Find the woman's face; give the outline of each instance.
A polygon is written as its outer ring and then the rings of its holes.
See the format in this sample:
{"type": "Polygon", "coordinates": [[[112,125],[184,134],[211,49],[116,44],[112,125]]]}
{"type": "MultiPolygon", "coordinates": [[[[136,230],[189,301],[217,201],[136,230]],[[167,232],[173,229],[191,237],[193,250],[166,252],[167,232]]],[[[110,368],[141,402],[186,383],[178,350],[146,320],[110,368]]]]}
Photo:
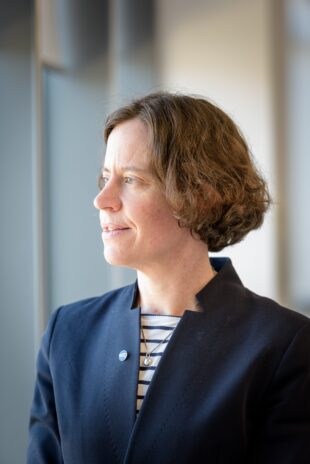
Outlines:
{"type": "Polygon", "coordinates": [[[108,139],[105,160],[102,172],[102,189],[95,199],[94,204],[99,211],[105,258],[110,264],[128,266],[145,272],[148,268],[160,267],[173,259],[188,240],[194,240],[188,229],[180,228],[165,197],[150,170],[149,163],[149,150],[147,129],[140,119],[136,118],[117,125],[112,131],[108,139]]]}

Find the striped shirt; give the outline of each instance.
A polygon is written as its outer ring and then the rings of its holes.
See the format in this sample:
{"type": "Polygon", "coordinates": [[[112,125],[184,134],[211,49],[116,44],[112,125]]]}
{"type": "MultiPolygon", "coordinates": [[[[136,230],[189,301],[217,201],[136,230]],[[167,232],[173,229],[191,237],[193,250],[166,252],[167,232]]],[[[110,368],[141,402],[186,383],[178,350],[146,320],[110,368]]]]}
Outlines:
{"type": "Polygon", "coordinates": [[[141,326],[143,330],[140,331],[140,361],[137,396],[137,414],[138,414],[154,373],[157,367],[174,330],[181,318],[177,316],[153,314],[141,314],[141,326]],[[144,363],[147,353],[150,353],[150,363],[147,367],[144,363]],[[145,340],[147,347],[147,351],[146,352],[145,340]],[[144,333],[145,341],[144,340],[143,335],[144,333]]]}

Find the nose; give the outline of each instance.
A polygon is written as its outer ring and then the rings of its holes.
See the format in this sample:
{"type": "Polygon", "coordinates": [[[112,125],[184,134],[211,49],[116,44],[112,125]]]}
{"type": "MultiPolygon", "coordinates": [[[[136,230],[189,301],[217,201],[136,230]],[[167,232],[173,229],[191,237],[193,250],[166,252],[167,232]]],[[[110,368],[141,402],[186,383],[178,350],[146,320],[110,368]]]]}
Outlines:
{"type": "Polygon", "coordinates": [[[121,200],[117,190],[112,184],[110,180],[101,190],[98,194],[94,199],[93,203],[95,207],[99,210],[107,210],[118,211],[121,207],[121,200]]]}

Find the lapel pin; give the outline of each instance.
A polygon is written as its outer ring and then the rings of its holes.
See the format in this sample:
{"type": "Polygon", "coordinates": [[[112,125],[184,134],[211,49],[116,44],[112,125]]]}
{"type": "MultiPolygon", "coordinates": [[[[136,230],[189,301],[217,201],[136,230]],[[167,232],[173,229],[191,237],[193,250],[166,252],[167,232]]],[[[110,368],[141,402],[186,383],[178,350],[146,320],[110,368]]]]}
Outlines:
{"type": "Polygon", "coordinates": [[[122,350],[121,352],[120,350],[119,356],[118,354],[119,360],[123,362],[124,361],[128,358],[129,355],[127,351],[126,350],[122,350]]]}

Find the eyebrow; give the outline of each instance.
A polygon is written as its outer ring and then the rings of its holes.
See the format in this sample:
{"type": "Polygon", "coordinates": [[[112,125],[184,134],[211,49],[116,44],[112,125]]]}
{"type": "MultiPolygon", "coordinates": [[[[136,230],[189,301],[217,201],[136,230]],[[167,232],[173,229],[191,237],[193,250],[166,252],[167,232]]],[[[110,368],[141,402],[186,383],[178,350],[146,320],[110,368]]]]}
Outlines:
{"type": "MultiPolygon", "coordinates": [[[[146,169],[140,168],[136,166],[132,165],[127,165],[125,166],[121,166],[120,169],[122,172],[126,171],[130,171],[139,173],[143,174],[151,174],[151,173],[150,169],[146,169]]],[[[102,172],[106,172],[108,173],[112,172],[106,167],[102,167],[102,172]]]]}

